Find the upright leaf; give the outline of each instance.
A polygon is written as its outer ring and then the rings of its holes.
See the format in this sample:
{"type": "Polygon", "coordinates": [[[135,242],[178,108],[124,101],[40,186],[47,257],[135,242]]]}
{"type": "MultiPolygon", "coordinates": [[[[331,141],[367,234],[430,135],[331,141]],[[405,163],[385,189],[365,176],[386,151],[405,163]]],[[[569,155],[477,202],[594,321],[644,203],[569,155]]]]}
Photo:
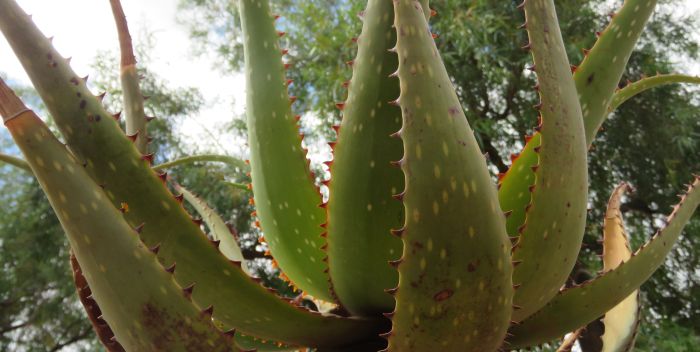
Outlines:
{"type": "Polygon", "coordinates": [[[197,223],[186,213],[179,200],[172,195],[164,185],[165,174],[156,174],[150,167],[152,155],[141,155],[130,140],[125,137],[118,124],[103,108],[99,99],[91,94],[83,81],[71,70],[66,59],[62,58],[13,0],[0,0],[0,28],[19,58],[62,132],[70,149],[95,182],[103,187],[108,198],[115,207],[123,209],[128,225],[141,228],[141,239],[150,247],[159,247],[158,258],[166,267],[178,266],[173,277],[183,287],[196,287],[192,293],[192,300],[201,307],[214,307],[213,317],[219,325],[264,338],[274,338],[287,343],[308,346],[339,346],[366,336],[372,336],[378,328],[377,320],[365,321],[317,314],[291,305],[265,289],[243,272],[239,263],[229,261],[205,236],[197,223]]]}
{"type": "Polygon", "coordinates": [[[328,277],[321,264],[325,255],[320,247],[324,244],[321,225],[326,222],[326,212],[321,207],[321,197],[310,175],[298,130],[290,106],[293,101],[288,95],[281,49],[278,38],[282,33],[276,32],[267,0],[238,0],[243,32],[245,53],[245,67],[247,86],[247,117],[251,172],[256,211],[272,255],[288,278],[299,288],[320,299],[332,301],[328,277]]]}
{"type": "Polygon", "coordinates": [[[136,59],[133,51],[132,40],[129,31],[126,19],[120,0],[110,0],[110,3],[117,28],[119,40],[121,56],[121,68],[120,77],[123,93],[123,101],[126,118],[125,123],[127,135],[132,136],[137,149],[144,154],[148,154],[148,147],[149,139],[147,131],[147,122],[151,119],[145,115],[144,104],[144,98],[141,92],[136,64],[136,59]]]}
{"type": "Polygon", "coordinates": [[[398,75],[402,92],[396,101],[401,108],[404,123],[399,133],[404,143],[404,156],[399,162],[405,176],[405,189],[402,194],[406,217],[404,227],[395,231],[404,242],[403,258],[393,264],[398,266],[399,284],[395,293],[396,310],[393,316],[393,329],[388,335],[389,351],[494,351],[501,345],[512,310],[512,295],[510,244],[505,231],[505,219],[498,206],[496,191],[488,172],[485,161],[466,119],[431,35],[419,1],[400,0],[394,2],[397,41],[396,50],[399,60],[398,75]]]}
{"type": "Polygon", "coordinates": [[[386,262],[400,258],[402,249],[400,239],[392,236],[390,230],[401,226],[404,217],[402,204],[391,197],[403,190],[403,176],[400,170],[389,163],[401,158],[403,147],[400,140],[389,136],[401,128],[401,112],[399,108],[390,104],[399,94],[399,84],[397,80],[388,76],[396,69],[398,62],[396,55],[388,51],[396,42],[393,26],[393,7],[391,1],[371,0],[368,4],[363,16],[363,29],[358,41],[358,54],[353,63],[353,76],[349,86],[349,93],[343,108],[343,118],[338,134],[338,141],[334,148],[334,159],[331,167],[332,179],[329,185],[330,196],[328,204],[328,262],[334,290],[343,306],[354,314],[368,315],[391,311],[394,306],[394,299],[384,291],[397,285],[399,275],[386,262]]]}
{"type": "Polygon", "coordinates": [[[521,286],[515,293],[514,303],[520,308],[513,313],[513,319],[519,321],[536,311],[551,299],[565,282],[577,258],[585,227],[587,200],[587,173],[586,146],[580,107],[552,0],[526,0],[524,4],[526,25],[538,80],[540,120],[538,143],[533,149],[539,159],[535,167],[534,182],[530,188],[531,200],[525,211],[525,222],[518,230],[519,236],[514,248],[513,259],[521,263],[514,269],[513,282],[521,286]]]}
{"type": "MultiPolygon", "coordinates": [[[[606,313],[602,321],[604,328],[604,332],[602,336],[603,352],[627,352],[633,348],[640,317],[640,302],[639,291],[635,290],[625,299],[606,313]]],[[[629,239],[625,230],[620,209],[621,199],[625,191],[630,187],[623,182],[613,192],[609,201],[604,220],[603,258],[603,270],[606,272],[614,269],[631,258],[632,252],[629,246],[629,239]]]]}

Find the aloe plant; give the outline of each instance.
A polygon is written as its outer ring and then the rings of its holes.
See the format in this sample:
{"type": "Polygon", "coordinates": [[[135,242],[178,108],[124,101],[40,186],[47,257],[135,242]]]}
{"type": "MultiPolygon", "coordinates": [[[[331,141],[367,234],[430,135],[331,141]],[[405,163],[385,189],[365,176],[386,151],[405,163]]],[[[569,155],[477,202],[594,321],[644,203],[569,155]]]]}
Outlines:
{"type": "MultiPolygon", "coordinates": [[[[65,146],[4,82],[0,83],[0,114],[27,161],[8,157],[0,159],[31,170],[44,189],[64,229],[74,253],[72,260],[78,293],[101,340],[113,351],[292,350],[307,347],[323,351],[496,351],[538,345],[566,335],[605,315],[605,351],[626,351],[632,346],[638,319],[637,289],[661,264],[700,202],[700,177],[696,176],[660,231],[634,254],[628,249],[618,206],[626,185],[614,191],[605,220],[604,272],[580,286],[562,289],[577,259],[585,226],[587,201],[587,150],[606,116],[625,100],[655,86],[680,82],[700,83],[700,78],[680,75],[657,75],[618,90],[618,83],[635,44],[655,6],[655,0],[627,0],[577,68],[569,65],[552,0],[526,0],[522,5],[529,42],[524,46],[532,55],[540,103],[535,108],[541,120],[508,171],[495,182],[463,112],[430,33],[428,0],[370,0],[361,15],[363,24],[346,100],[337,104],[343,115],[333,147],[328,202],[323,200],[310,169],[287,88],[285,53],[266,0],[238,0],[244,41],[252,205],[272,255],[289,282],[326,309],[311,310],[279,297],[249,274],[234,238],[220,218],[200,199],[168,178],[164,166],[152,167],[143,104],[125,17],[118,0],[110,0],[120,34],[126,134],[120,127],[118,114],[109,114],[95,96],[13,0],[0,0],[0,28],[25,68],[63,135],[65,146]],[[212,230],[211,239],[182,207],[183,198],[192,203],[212,230]]],[[[231,161],[236,159],[207,155],[193,160],[231,161]]],[[[559,350],[569,349],[577,336],[575,332],[559,350]]]]}

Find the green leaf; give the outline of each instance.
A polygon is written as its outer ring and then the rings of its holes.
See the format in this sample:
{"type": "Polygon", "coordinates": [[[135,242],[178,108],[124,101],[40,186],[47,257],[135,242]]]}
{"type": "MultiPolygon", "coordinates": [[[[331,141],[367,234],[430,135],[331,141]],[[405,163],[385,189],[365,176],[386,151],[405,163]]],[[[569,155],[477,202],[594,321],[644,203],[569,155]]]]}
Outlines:
{"type": "Polygon", "coordinates": [[[403,189],[403,173],[389,163],[401,158],[403,147],[401,141],[389,135],[401,129],[401,112],[399,108],[388,103],[399,96],[399,81],[388,76],[397,68],[398,61],[395,54],[387,52],[396,42],[393,26],[393,7],[390,1],[374,0],[369,2],[363,16],[363,29],[358,41],[358,52],[353,64],[353,76],[350,82],[348,97],[344,104],[342,121],[331,167],[332,179],[329,184],[328,219],[328,263],[334,291],[344,308],[357,315],[369,315],[392,311],[395,299],[384,291],[397,286],[399,274],[386,262],[400,258],[402,247],[400,239],[392,236],[390,230],[401,226],[404,217],[402,204],[391,197],[403,189]]]}
{"type": "Polygon", "coordinates": [[[20,158],[5,154],[1,153],[0,154],[0,162],[3,162],[21,169],[26,171],[31,172],[31,169],[28,163],[24,160],[20,158]]]}
{"type": "Polygon", "coordinates": [[[213,318],[222,326],[265,338],[275,338],[285,342],[308,346],[339,346],[366,336],[372,336],[378,327],[376,319],[367,321],[316,314],[294,306],[280,299],[253,280],[240,269],[239,263],[231,262],[211,243],[164,184],[165,174],[157,175],[150,167],[151,156],[142,156],[130,140],[125,137],[117,122],[106,113],[99,100],[89,92],[84,82],[73,73],[66,60],[61,57],[13,0],[0,0],[0,28],[17,54],[66,139],[68,145],[96,183],[104,186],[105,193],[115,207],[123,209],[125,218],[132,227],[141,227],[141,239],[150,247],[159,246],[158,258],[166,268],[176,264],[175,279],[183,288],[197,284],[191,299],[201,307],[214,307],[213,318]]]}
{"type": "Polygon", "coordinates": [[[514,348],[539,344],[553,339],[594,320],[604,314],[639,288],[664,261],[666,256],[679,237],[685,224],[687,224],[700,202],[700,177],[696,176],[694,181],[666,221],[667,225],[635,253],[630,260],[592,280],[576,287],[563,290],[543,308],[519,324],[512,327],[510,332],[513,336],[508,339],[510,346],[514,348]]]}
{"type": "Polygon", "coordinates": [[[92,292],[75,256],[71,251],[70,256],[70,262],[73,273],[73,279],[80,301],[84,308],[86,313],[99,340],[109,352],[125,352],[124,348],[114,337],[114,333],[111,328],[102,317],[102,312],[97,303],[92,296],[92,292]]]}
{"type": "Polygon", "coordinates": [[[464,115],[446,70],[440,58],[419,2],[402,0],[394,2],[397,43],[396,50],[399,60],[398,76],[402,93],[397,101],[402,110],[403,126],[399,134],[404,144],[404,156],[399,162],[404,173],[406,188],[402,194],[406,217],[404,227],[395,231],[404,241],[403,257],[397,262],[400,280],[395,296],[397,307],[392,319],[394,327],[388,336],[390,351],[489,351],[499,349],[512,313],[512,294],[510,244],[505,231],[505,219],[499,208],[496,191],[488,172],[485,160],[464,115]]]}
{"type": "Polygon", "coordinates": [[[140,240],[137,233],[123,218],[120,212],[112,206],[103,190],[91,180],[83,168],[34,113],[24,108],[16,108],[1,99],[3,95],[8,96],[9,89],[0,80],[0,111],[10,132],[30,164],[58,217],[90,287],[91,295],[99,305],[104,319],[113,330],[117,341],[128,350],[161,350],[184,351],[186,346],[191,350],[227,351],[231,344],[211,323],[210,317],[201,313],[190,301],[181,288],[140,240]]]}
{"type": "Polygon", "coordinates": [[[512,320],[519,321],[533,313],[549,301],[565,282],[576,261],[584,233],[587,204],[587,171],[586,146],[580,107],[552,0],[527,0],[524,7],[530,44],[538,80],[540,99],[540,137],[536,140],[541,143],[532,148],[539,158],[536,168],[534,184],[530,189],[530,202],[525,209],[525,222],[518,230],[519,236],[514,248],[513,259],[521,263],[514,269],[513,282],[522,286],[515,291],[514,304],[521,308],[514,311],[512,320]]]}
{"type": "Polygon", "coordinates": [[[241,268],[249,275],[251,274],[245,262],[240,248],[233,232],[219,215],[201,199],[185,188],[175,183],[174,187],[177,191],[182,193],[185,200],[195,209],[209,229],[212,239],[218,243],[219,250],[230,260],[241,263],[241,268]]]}
{"type": "Polygon", "coordinates": [[[128,29],[126,18],[120,0],[110,0],[110,2],[117,29],[119,39],[121,55],[121,72],[120,76],[123,93],[123,101],[126,118],[125,120],[126,134],[134,138],[134,143],[138,150],[143,154],[148,154],[148,149],[149,139],[147,131],[147,123],[150,119],[145,115],[144,106],[144,97],[141,92],[138,73],[136,67],[136,60],[133,51],[131,36],[128,29]]]}
{"type": "Polygon", "coordinates": [[[184,157],[173,161],[167,162],[154,166],[153,167],[154,170],[166,170],[178,166],[190,164],[198,162],[222,162],[234,168],[239,169],[242,171],[248,170],[248,166],[241,160],[232,156],[211,154],[204,154],[202,155],[197,155],[184,157]]]}
{"type": "Polygon", "coordinates": [[[326,211],[320,207],[322,200],[311,176],[295,120],[290,107],[291,103],[288,95],[281,50],[273,19],[267,0],[239,0],[239,9],[244,37],[248,127],[251,173],[256,211],[270,249],[280,268],[295,285],[314,297],[333,302],[328,276],[322,264],[325,254],[321,249],[324,244],[321,225],[326,222],[326,211]]]}
{"type": "Polygon", "coordinates": [[[626,0],[623,5],[616,13],[575,72],[574,77],[583,115],[584,126],[587,140],[589,145],[608,114],[607,108],[624,72],[631,54],[643,30],[657,3],[657,0],[626,0]]]}
{"type": "Polygon", "coordinates": [[[281,344],[277,343],[273,341],[264,341],[260,339],[250,336],[238,333],[236,333],[235,338],[235,342],[236,346],[242,350],[246,351],[267,352],[298,351],[301,349],[298,347],[294,347],[281,344]]]}
{"type": "MultiPolygon", "coordinates": [[[[600,125],[608,113],[607,108],[637,40],[656,3],[656,0],[630,0],[624,2],[623,6],[600,37],[581,65],[574,73],[574,80],[582,111],[587,146],[591,145],[600,125]],[[624,38],[618,42],[620,31],[622,27],[631,29],[623,34],[624,38]]],[[[539,131],[528,137],[525,146],[506,173],[499,175],[499,201],[503,211],[511,214],[507,220],[507,230],[510,235],[516,235],[525,222],[526,207],[532,202],[528,195],[530,187],[535,185],[535,177],[533,168],[537,168],[538,157],[534,151],[541,143],[539,131]]]]}
{"type": "Polygon", "coordinates": [[[609,105],[607,113],[612,112],[625,102],[635,96],[647,90],[661,86],[678,83],[683,83],[700,84],[700,77],[677,74],[658,74],[651,77],[645,77],[638,81],[628,83],[624,88],[617,90],[613,96],[609,105]]]}

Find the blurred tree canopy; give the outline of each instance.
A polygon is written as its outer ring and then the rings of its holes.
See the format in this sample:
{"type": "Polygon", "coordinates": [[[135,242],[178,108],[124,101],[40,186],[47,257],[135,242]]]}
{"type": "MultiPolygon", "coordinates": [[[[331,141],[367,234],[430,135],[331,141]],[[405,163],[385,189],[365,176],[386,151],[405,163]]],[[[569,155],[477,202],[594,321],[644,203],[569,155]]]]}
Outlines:
{"type": "MultiPolygon", "coordinates": [[[[700,172],[700,103],[696,89],[677,85],[655,89],[631,100],[612,114],[598,135],[590,154],[590,204],[589,221],[579,270],[594,272],[600,268],[598,255],[603,213],[610,192],[619,181],[629,181],[638,191],[627,198],[622,208],[635,247],[647,240],[676,200],[676,195],[693,172],[700,172]]],[[[0,351],[57,351],[71,345],[71,350],[99,350],[75,294],[67,262],[67,246],[63,233],[36,181],[25,172],[0,163],[0,253],[0,351]]],[[[526,42],[525,32],[516,28],[524,20],[516,1],[464,0],[433,1],[437,14],[431,23],[441,53],[483,151],[488,152],[494,174],[507,170],[509,154],[519,151],[536,122],[534,78],[525,68],[531,61],[529,54],[519,48],[526,42]]],[[[294,109],[305,114],[304,132],[321,140],[334,138],[330,125],[341,118],[334,105],[346,97],[342,83],[352,74],[346,62],[353,59],[361,24],[358,18],[365,2],[342,0],[280,0],[273,3],[282,16],[278,22],[291,64],[292,93],[300,98],[294,109]]],[[[645,312],[637,347],[642,351],[692,351],[700,340],[700,221],[696,216],[667,262],[643,288],[645,312]]],[[[260,234],[250,226],[250,210],[245,192],[228,186],[225,181],[246,182],[241,170],[218,164],[197,164],[177,167],[169,173],[178,182],[201,196],[237,229],[246,257],[255,261],[255,269],[270,286],[284,289],[257,239],[260,234]]],[[[691,36],[698,31],[696,16],[679,11],[679,5],[666,1],[652,18],[622,82],[661,72],[684,71],[683,61],[698,61],[698,42],[691,36]]],[[[138,50],[144,93],[150,97],[146,106],[148,113],[160,117],[149,124],[158,163],[199,151],[175,135],[172,128],[186,116],[197,115],[205,100],[195,89],[169,89],[167,82],[148,71],[148,37],[138,50]]],[[[195,48],[202,53],[216,52],[225,71],[239,72],[242,62],[242,48],[235,0],[179,0],[181,22],[189,27],[195,48]]],[[[559,18],[572,64],[582,61],[584,48],[591,48],[596,34],[608,22],[607,15],[623,1],[590,0],[586,1],[557,1],[559,18]]],[[[116,53],[102,53],[96,58],[97,80],[91,82],[94,91],[108,91],[105,103],[113,112],[121,109],[116,53]]],[[[17,154],[8,137],[0,134],[0,153],[17,154]]],[[[232,135],[246,129],[238,116],[231,116],[232,135]]],[[[40,110],[40,103],[29,89],[22,89],[28,102],[40,110]]]]}

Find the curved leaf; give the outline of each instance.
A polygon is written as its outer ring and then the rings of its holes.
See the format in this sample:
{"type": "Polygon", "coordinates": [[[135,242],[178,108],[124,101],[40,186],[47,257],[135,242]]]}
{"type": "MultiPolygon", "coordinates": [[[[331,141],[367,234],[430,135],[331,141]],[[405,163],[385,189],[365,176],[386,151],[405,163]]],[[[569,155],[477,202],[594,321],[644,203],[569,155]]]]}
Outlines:
{"type": "Polygon", "coordinates": [[[576,287],[563,290],[542,309],[512,328],[509,341],[513,347],[531,346],[551,340],[588,323],[603,315],[640,287],[663,262],[681,233],[683,227],[689,220],[700,203],[700,176],[696,176],[695,180],[667,220],[667,225],[633,255],[630,260],[592,280],[576,287]]]}
{"type": "Polygon", "coordinates": [[[220,251],[230,260],[241,263],[241,268],[250,276],[250,272],[245,262],[240,247],[233,232],[221,217],[203,200],[182,186],[175,184],[174,186],[177,191],[182,193],[184,198],[197,212],[210,230],[210,235],[214,241],[217,241],[220,251]]]}
{"type": "Polygon", "coordinates": [[[90,287],[91,296],[98,302],[103,318],[113,330],[117,341],[128,350],[155,350],[182,351],[186,349],[197,350],[227,351],[231,344],[211,323],[210,316],[202,314],[189,300],[167,271],[158,262],[155,255],[148,250],[139,239],[138,234],[126,222],[119,211],[114,208],[101,188],[92,181],[83,168],[34,113],[23,106],[16,97],[8,104],[6,98],[12,99],[10,90],[0,80],[0,113],[5,119],[5,124],[30,164],[58,217],[90,287]]]}
{"type": "Polygon", "coordinates": [[[325,254],[320,247],[324,244],[321,225],[326,222],[326,211],[318,206],[323,202],[310,174],[295,121],[290,107],[291,103],[288,95],[281,50],[278,38],[281,34],[275,31],[274,22],[267,0],[238,0],[244,39],[248,127],[251,173],[256,210],[271,253],[286,276],[298,287],[315,297],[333,302],[328,276],[321,264],[325,254]]]}
{"type": "MultiPolygon", "coordinates": [[[[639,289],[635,291],[613,308],[607,312],[602,320],[604,327],[604,332],[602,336],[603,352],[625,352],[632,349],[640,317],[639,289]]],[[[629,246],[629,240],[625,230],[620,209],[621,199],[625,192],[630,187],[622,182],[613,192],[609,201],[605,216],[603,246],[603,270],[607,272],[616,268],[622,263],[630,260],[632,252],[629,246]]]]}
{"type": "Polygon", "coordinates": [[[539,158],[536,168],[534,184],[529,188],[531,200],[525,209],[525,222],[518,230],[519,236],[513,250],[513,259],[520,263],[514,268],[513,282],[521,286],[515,291],[514,304],[520,308],[513,312],[513,320],[519,321],[538,310],[551,299],[565,282],[576,261],[584,233],[587,203],[587,152],[580,107],[552,0],[527,0],[524,7],[528,34],[538,80],[540,123],[539,145],[532,148],[539,158]]]}
{"type": "Polygon", "coordinates": [[[629,99],[647,90],[665,85],[677,83],[685,83],[700,84],[700,77],[677,74],[660,74],[650,77],[646,77],[638,81],[629,83],[623,88],[615,92],[608,108],[608,113],[616,109],[629,99]]]}
{"type": "Polygon", "coordinates": [[[89,92],[83,81],[76,76],[65,61],[13,0],[0,0],[0,28],[17,54],[66,139],[68,146],[98,185],[103,185],[107,196],[114,206],[123,208],[125,220],[133,227],[140,226],[142,240],[149,246],[159,246],[158,258],[167,267],[177,264],[174,276],[179,285],[186,287],[197,284],[191,299],[201,307],[214,307],[213,318],[224,327],[234,327],[240,331],[254,335],[307,346],[338,346],[375,333],[379,323],[375,320],[364,321],[312,313],[289,304],[255,282],[240,269],[239,263],[231,262],[219,252],[218,248],[208,241],[198,225],[189,216],[179,202],[164,185],[165,174],[158,175],[150,169],[151,155],[142,156],[130,140],[125,137],[116,121],[107,114],[99,100],[89,92]]]}

